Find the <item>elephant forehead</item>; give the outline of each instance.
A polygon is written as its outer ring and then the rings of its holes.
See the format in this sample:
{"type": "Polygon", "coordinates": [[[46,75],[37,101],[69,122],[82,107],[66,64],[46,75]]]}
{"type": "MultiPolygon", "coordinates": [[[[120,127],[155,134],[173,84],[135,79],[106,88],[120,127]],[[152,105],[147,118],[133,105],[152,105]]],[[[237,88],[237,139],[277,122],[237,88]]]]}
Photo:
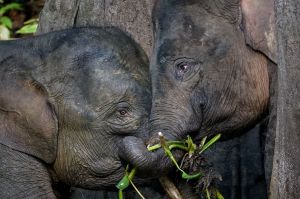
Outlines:
{"type": "MultiPolygon", "coordinates": [[[[202,62],[211,57],[218,58],[224,57],[234,42],[232,42],[236,36],[234,28],[229,24],[225,23],[221,23],[217,17],[206,14],[208,16],[201,16],[205,14],[193,13],[191,7],[191,12],[175,14],[168,26],[161,26],[157,31],[157,41],[156,46],[159,63],[163,59],[168,59],[168,57],[172,57],[177,58],[177,56],[183,56],[191,58],[197,57],[202,62]]],[[[165,23],[159,23],[162,25],[165,23]]]]}
{"type": "Polygon", "coordinates": [[[149,88],[145,87],[139,82],[132,77],[132,74],[128,74],[126,71],[118,70],[106,70],[96,69],[92,73],[88,75],[81,81],[78,82],[79,93],[82,99],[85,99],[86,103],[90,106],[101,106],[101,104],[111,102],[117,102],[121,100],[121,99],[135,103],[134,101],[136,101],[148,92],[149,88]]]}
{"type": "Polygon", "coordinates": [[[182,4],[170,5],[168,8],[162,9],[156,14],[155,19],[156,26],[158,27],[159,37],[164,37],[167,35],[173,37],[184,37],[194,42],[201,38],[211,38],[223,36],[224,37],[232,32],[232,25],[226,22],[225,18],[209,12],[206,10],[204,5],[200,5],[203,3],[195,3],[191,5],[183,3],[182,4]]]}
{"type": "Polygon", "coordinates": [[[159,45],[157,53],[158,63],[162,64],[162,63],[166,61],[170,61],[178,59],[178,57],[192,58],[198,61],[207,63],[209,60],[216,61],[215,58],[224,58],[228,52],[232,44],[226,41],[216,38],[205,38],[193,40],[186,39],[181,37],[176,38],[169,38],[163,39],[159,45]],[[214,60],[211,59],[213,56],[214,60]]]}
{"type": "Polygon", "coordinates": [[[105,91],[106,93],[121,94],[121,95],[127,91],[130,87],[134,87],[136,83],[134,79],[134,78],[131,77],[135,74],[130,74],[126,71],[118,69],[107,70],[99,69],[94,69],[90,77],[90,83],[89,81],[90,87],[90,88],[96,91],[102,92],[105,91]]]}
{"type": "MultiPolygon", "coordinates": [[[[190,5],[186,5],[182,6],[178,5],[171,5],[168,7],[163,9],[159,9],[155,14],[154,19],[154,21],[158,28],[164,31],[170,30],[170,35],[174,31],[178,31],[178,29],[182,29],[183,27],[186,31],[190,31],[197,27],[195,25],[206,20],[206,16],[200,13],[204,12],[203,9],[197,7],[199,6],[190,5]]],[[[201,33],[202,32],[203,34],[203,30],[197,30],[201,33]]]]}

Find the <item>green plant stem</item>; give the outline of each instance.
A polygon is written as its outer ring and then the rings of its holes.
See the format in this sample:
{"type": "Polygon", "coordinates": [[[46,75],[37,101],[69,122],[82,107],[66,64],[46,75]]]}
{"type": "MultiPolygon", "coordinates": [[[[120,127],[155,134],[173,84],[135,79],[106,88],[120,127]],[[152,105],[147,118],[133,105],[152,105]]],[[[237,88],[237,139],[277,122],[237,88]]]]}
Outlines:
{"type": "MultiPolygon", "coordinates": [[[[185,171],[180,168],[172,153],[170,149],[167,145],[165,141],[164,143],[164,139],[163,136],[160,136],[161,144],[167,155],[175,165],[178,170],[182,173],[182,178],[187,179],[192,179],[200,176],[202,174],[200,173],[199,173],[192,175],[187,174],[185,171]]],[[[174,144],[174,146],[177,146],[178,148],[179,145],[174,144]]],[[[186,151],[188,150],[185,146],[186,151]]],[[[181,145],[180,147],[182,147],[181,145]]]]}
{"type": "Polygon", "coordinates": [[[167,142],[169,145],[172,144],[185,144],[185,141],[167,141],[167,142]]]}
{"type": "Polygon", "coordinates": [[[130,182],[133,187],[138,194],[142,199],[146,199],[145,198],[137,188],[134,184],[130,178],[129,180],[130,182]]]}
{"type": "Polygon", "coordinates": [[[167,155],[175,165],[177,169],[183,172],[184,172],[179,166],[177,162],[171,152],[169,148],[165,147],[163,147],[167,155]]]}
{"type": "Polygon", "coordinates": [[[210,199],[210,194],[208,188],[205,189],[207,199],[210,199]]]}
{"type": "Polygon", "coordinates": [[[118,192],[118,197],[119,199],[123,199],[123,192],[124,191],[120,190],[118,192]]]}
{"type": "Polygon", "coordinates": [[[161,146],[160,144],[158,144],[151,146],[147,147],[148,151],[153,151],[158,149],[162,147],[161,146]]]}
{"type": "Polygon", "coordinates": [[[175,148],[177,148],[181,149],[185,151],[188,151],[188,147],[183,146],[185,145],[179,144],[171,144],[171,146],[170,144],[168,148],[171,150],[175,148]]]}
{"type": "MultiPolygon", "coordinates": [[[[187,180],[200,177],[203,173],[198,173],[191,175],[187,174],[184,170],[181,169],[174,157],[171,151],[172,149],[177,148],[181,149],[188,152],[190,155],[194,153],[197,147],[196,146],[193,142],[193,140],[188,136],[187,140],[183,141],[166,141],[162,133],[159,133],[160,144],[158,144],[151,146],[147,147],[148,151],[153,151],[158,149],[162,147],[164,150],[166,154],[171,160],[179,171],[182,173],[182,178],[187,180]]],[[[135,167],[128,173],[126,168],[126,173],[124,177],[119,182],[116,187],[119,189],[119,199],[123,199],[123,193],[122,191],[128,187],[130,183],[136,191],[140,196],[143,199],[145,199],[141,193],[139,191],[132,181],[135,175],[137,167],[135,167]]],[[[205,142],[207,138],[208,137],[204,137],[201,141],[200,145],[201,149],[199,153],[202,153],[218,140],[220,139],[221,135],[222,134],[218,134],[215,136],[210,140],[206,143],[205,142]]],[[[218,190],[216,190],[216,195],[218,199],[224,199],[224,198],[218,190]]],[[[208,188],[206,188],[205,191],[207,198],[208,199],[210,199],[210,194],[208,188]]]]}
{"type": "Polygon", "coordinates": [[[134,177],[136,172],[136,167],[134,167],[130,172],[128,175],[128,178],[130,182],[134,177]]]}
{"type": "MultiPolygon", "coordinates": [[[[185,142],[183,141],[168,141],[166,142],[169,147],[175,148],[177,147],[173,147],[173,145],[180,146],[184,146],[185,142]]],[[[158,149],[161,148],[161,144],[156,144],[152,146],[149,146],[147,147],[148,151],[153,151],[158,149]]],[[[187,149],[182,149],[185,150],[187,149]]]]}

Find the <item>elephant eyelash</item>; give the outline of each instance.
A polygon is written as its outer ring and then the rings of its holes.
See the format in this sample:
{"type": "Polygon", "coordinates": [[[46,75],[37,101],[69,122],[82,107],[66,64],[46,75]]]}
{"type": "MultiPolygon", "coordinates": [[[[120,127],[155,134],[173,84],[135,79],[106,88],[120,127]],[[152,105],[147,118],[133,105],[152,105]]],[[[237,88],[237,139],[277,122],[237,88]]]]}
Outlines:
{"type": "Polygon", "coordinates": [[[193,58],[187,57],[179,57],[181,58],[177,58],[169,59],[175,63],[177,62],[184,61],[185,60],[186,61],[190,61],[188,60],[193,61],[194,61],[193,58]]]}

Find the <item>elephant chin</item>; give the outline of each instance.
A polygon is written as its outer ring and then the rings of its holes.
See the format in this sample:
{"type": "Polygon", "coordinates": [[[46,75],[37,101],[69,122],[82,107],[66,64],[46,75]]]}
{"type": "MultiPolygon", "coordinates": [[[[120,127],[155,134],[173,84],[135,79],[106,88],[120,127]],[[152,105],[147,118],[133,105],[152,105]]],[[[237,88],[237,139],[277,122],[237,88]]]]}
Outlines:
{"type": "Polygon", "coordinates": [[[115,173],[119,173],[119,172],[124,170],[124,168],[121,163],[121,161],[120,159],[102,158],[92,164],[88,169],[90,172],[91,173],[98,177],[108,177],[115,174],[115,173]]]}
{"type": "Polygon", "coordinates": [[[88,182],[87,187],[83,187],[85,188],[94,189],[110,188],[114,188],[120,180],[121,180],[125,173],[125,168],[123,167],[121,168],[120,168],[109,175],[105,176],[97,176],[97,173],[95,173],[92,180],[88,182]]]}
{"type": "Polygon", "coordinates": [[[75,174],[71,175],[75,177],[67,180],[67,184],[68,184],[74,187],[78,187],[86,189],[95,189],[93,190],[99,189],[103,189],[103,188],[107,189],[111,189],[115,187],[119,180],[121,180],[125,173],[125,168],[119,162],[118,167],[116,167],[111,169],[104,174],[100,167],[94,168],[87,168],[86,167],[84,171],[77,170],[79,171],[75,174]]]}

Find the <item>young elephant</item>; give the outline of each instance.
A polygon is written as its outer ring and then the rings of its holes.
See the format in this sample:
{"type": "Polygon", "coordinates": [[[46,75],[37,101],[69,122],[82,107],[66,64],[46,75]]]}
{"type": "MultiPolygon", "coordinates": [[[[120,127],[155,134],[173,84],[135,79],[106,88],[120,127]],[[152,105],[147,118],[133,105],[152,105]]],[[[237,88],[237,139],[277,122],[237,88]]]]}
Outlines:
{"type": "Polygon", "coordinates": [[[148,73],[148,59],[142,50],[133,40],[116,28],[80,28],[50,33],[32,38],[13,41],[0,42],[0,169],[0,198],[57,198],[52,187],[53,183],[62,182],[69,185],[91,189],[113,187],[124,174],[124,168],[119,157],[119,144],[124,137],[131,135],[146,138],[146,123],[150,107],[150,93],[148,73]]]}
{"type": "MultiPolygon", "coordinates": [[[[157,132],[162,131],[166,138],[173,140],[183,139],[189,134],[198,137],[220,133],[227,135],[256,123],[262,116],[267,109],[269,100],[269,81],[268,66],[270,62],[265,55],[274,56],[274,37],[270,23],[273,18],[269,16],[272,6],[272,0],[261,1],[249,0],[157,0],[153,15],[155,39],[153,54],[151,59],[150,68],[152,87],[152,104],[150,120],[150,129],[153,136],[149,143],[157,141],[157,132]]],[[[129,160],[133,164],[144,170],[167,171],[169,163],[163,158],[164,154],[160,152],[148,153],[142,143],[135,138],[127,137],[126,142],[133,142],[124,150],[124,158],[129,160]],[[131,154],[134,150],[135,154],[131,154]]],[[[241,190],[247,194],[262,177],[258,170],[252,169],[243,182],[238,183],[239,179],[231,183],[234,187],[241,187],[235,198],[242,198],[241,190]],[[251,186],[246,187],[246,183],[250,182],[251,177],[251,186]]],[[[251,149],[259,147],[259,143],[248,143],[251,149]]],[[[261,161],[258,150],[252,156],[258,155],[256,160],[261,161]]],[[[249,170],[243,168],[243,173],[249,170]]]]}

